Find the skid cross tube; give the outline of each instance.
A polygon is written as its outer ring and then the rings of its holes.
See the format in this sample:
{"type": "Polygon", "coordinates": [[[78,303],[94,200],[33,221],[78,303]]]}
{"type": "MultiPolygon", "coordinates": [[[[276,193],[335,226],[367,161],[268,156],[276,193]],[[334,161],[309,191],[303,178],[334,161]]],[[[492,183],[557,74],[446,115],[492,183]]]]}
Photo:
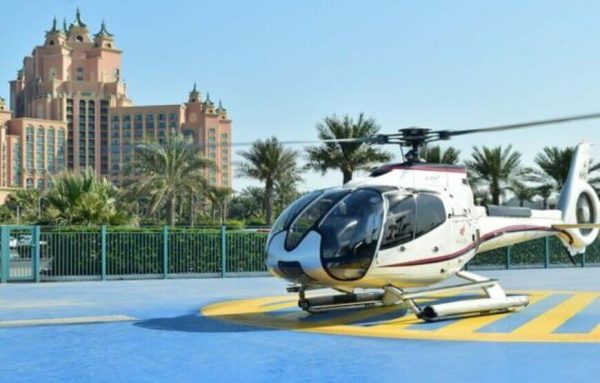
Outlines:
{"type": "MultiPolygon", "coordinates": [[[[485,303],[491,307],[482,308],[480,312],[491,312],[506,311],[511,308],[527,305],[528,301],[526,297],[507,297],[503,289],[495,279],[489,279],[470,272],[462,271],[456,274],[456,276],[469,281],[468,283],[436,288],[425,289],[411,292],[406,292],[399,288],[388,286],[384,288],[385,292],[384,300],[391,304],[402,302],[410,308],[418,318],[429,321],[437,319],[437,314],[433,316],[431,313],[435,313],[434,307],[442,308],[443,305],[436,305],[428,306],[423,310],[414,299],[424,297],[436,293],[442,293],[481,288],[485,293],[488,299],[485,303]],[[395,303],[390,297],[396,298],[395,303]]],[[[462,301],[458,300],[454,304],[464,302],[465,307],[470,304],[478,303],[486,300],[469,299],[462,301]]],[[[461,309],[457,309],[455,305],[452,314],[461,313],[461,309]]],[[[477,308],[470,312],[478,312],[477,308]]],[[[470,313],[466,309],[463,314],[470,313]]],[[[446,304],[446,311],[448,311],[448,304],[446,304]]]]}

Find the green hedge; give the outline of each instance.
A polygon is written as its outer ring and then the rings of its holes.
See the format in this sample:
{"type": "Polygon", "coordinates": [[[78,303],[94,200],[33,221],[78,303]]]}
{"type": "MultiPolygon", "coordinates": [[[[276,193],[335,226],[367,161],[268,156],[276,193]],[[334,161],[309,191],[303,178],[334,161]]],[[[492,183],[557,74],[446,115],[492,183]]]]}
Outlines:
{"type": "MultiPolygon", "coordinates": [[[[43,228],[41,235],[41,254],[43,259],[50,260],[50,269],[44,272],[49,276],[60,277],[99,277],[101,273],[101,237],[99,228],[43,228]]],[[[163,275],[163,228],[153,228],[108,228],[106,235],[107,276],[163,275]]],[[[168,234],[168,274],[222,274],[222,240],[221,228],[170,228],[168,234]]],[[[548,256],[546,260],[546,239],[533,240],[512,246],[482,253],[474,257],[468,265],[473,268],[519,268],[538,267],[551,266],[571,265],[565,249],[557,238],[551,237],[548,241],[548,256]]],[[[248,274],[267,271],[265,260],[266,232],[241,230],[228,230],[225,237],[226,273],[248,274]]],[[[600,265],[600,239],[588,248],[585,257],[585,265],[600,265]]],[[[576,261],[581,262],[583,257],[578,256],[576,261]]]]}

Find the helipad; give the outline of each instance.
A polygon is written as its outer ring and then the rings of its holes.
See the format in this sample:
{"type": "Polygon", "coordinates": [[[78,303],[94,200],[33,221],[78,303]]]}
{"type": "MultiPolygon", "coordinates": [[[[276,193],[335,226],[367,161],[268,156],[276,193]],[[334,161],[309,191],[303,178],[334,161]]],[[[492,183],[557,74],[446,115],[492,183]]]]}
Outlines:
{"type": "MultiPolygon", "coordinates": [[[[240,324],[271,328],[331,334],[386,338],[468,341],[507,342],[578,342],[600,343],[600,292],[564,291],[519,291],[520,294],[528,294],[531,304],[517,312],[425,323],[401,306],[382,308],[338,310],[320,314],[309,314],[302,311],[297,307],[297,299],[292,296],[283,296],[228,301],[205,306],[202,310],[203,315],[212,318],[240,324]]],[[[458,297],[446,296],[431,297],[430,301],[450,300],[458,297]]]]}

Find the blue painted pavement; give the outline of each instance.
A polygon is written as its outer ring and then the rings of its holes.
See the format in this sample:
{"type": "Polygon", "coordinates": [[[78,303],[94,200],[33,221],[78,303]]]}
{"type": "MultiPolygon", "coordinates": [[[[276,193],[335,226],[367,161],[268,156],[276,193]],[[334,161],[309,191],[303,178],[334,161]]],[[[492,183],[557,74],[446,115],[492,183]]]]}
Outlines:
{"type": "MultiPolygon", "coordinates": [[[[315,382],[320,381],[353,382],[361,381],[392,382],[403,380],[414,382],[500,382],[517,381],[540,382],[591,382],[600,379],[600,365],[596,360],[600,352],[600,344],[460,342],[366,338],[277,330],[236,325],[203,317],[197,313],[202,306],[225,300],[284,294],[285,282],[271,278],[219,279],[90,282],[0,285],[0,321],[95,316],[127,315],[137,319],[133,321],[98,324],[0,328],[0,382],[231,382],[315,382]]],[[[554,270],[520,270],[485,272],[480,273],[500,280],[505,288],[540,290],[599,290],[600,269],[558,269],[554,270]]],[[[585,310],[600,310],[597,300],[560,327],[557,332],[589,332],[594,326],[585,310]]],[[[383,315],[371,321],[384,320],[390,317],[383,315]]],[[[517,323],[508,322],[504,331],[517,323]]]]}

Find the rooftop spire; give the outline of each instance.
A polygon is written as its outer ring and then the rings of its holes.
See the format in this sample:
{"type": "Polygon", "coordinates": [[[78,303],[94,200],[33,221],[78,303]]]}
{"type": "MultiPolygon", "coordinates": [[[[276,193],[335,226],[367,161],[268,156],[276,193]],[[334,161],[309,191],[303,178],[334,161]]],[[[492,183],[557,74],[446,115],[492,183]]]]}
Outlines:
{"type": "Polygon", "coordinates": [[[223,107],[222,102],[223,101],[219,100],[217,111],[221,113],[226,113],[226,109],[223,107]]]}
{"type": "Polygon", "coordinates": [[[53,22],[52,29],[47,33],[59,33],[60,31],[57,27],[57,21],[56,17],[53,18],[53,22]]]}
{"type": "Polygon", "coordinates": [[[87,25],[81,20],[81,16],[80,12],[79,7],[77,7],[76,12],[76,16],[74,21],[71,25],[73,28],[73,26],[78,27],[86,27],[87,25]]]}
{"type": "Polygon", "coordinates": [[[189,94],[189,102],[200,102],[200,95],[198,91],[197,90],[196,82],[194,82],[193,87],[189,94]]]}
{"type": "Polygon", "coordinates": [[[96,37],[112,37],[113,35],[107,31],[105,21],[103,20],[101,24],[101,28],[99,32],[94,36],[96,37]]]}
{"type": "Polygon", "coordinates": [[[203,108],[206,110],[208,108],[212,109],[214,107],[214,103],[210,100],[210,96],[208,92],[207,91],[207,95],[205,100],[203,104],[203,108]]]}

